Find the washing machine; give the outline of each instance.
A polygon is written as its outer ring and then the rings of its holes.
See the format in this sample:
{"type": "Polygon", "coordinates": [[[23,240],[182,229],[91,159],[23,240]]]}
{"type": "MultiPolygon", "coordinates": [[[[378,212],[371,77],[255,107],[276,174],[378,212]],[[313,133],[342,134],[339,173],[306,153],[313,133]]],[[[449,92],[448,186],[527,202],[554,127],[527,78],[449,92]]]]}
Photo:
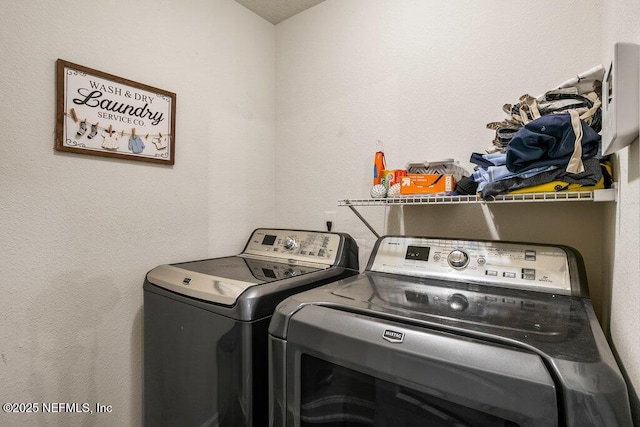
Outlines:
{"type": "Polygon", "coordinates": [[[578,252],[566,246],[505,242],[399,236],[382,236],[377,242],[364,273],[289,297],[278,306],[270,324],[270,376],[273,387],[270,397],[270,427],[455,426],[512,426],[631,427],[632,423],[626,384],[592,308],[582,259],[578,252]]]}
{"type": "Polygon", "coordinates": [[[225,427],[266,426],[268,414],[268,326],[275,306],[287,296],[358,273],[358,247],[348,234],[284,229],[256,229],[251,235],[242,253],[238,255],[158,266],[147,273],[143,286],[144,306],[144,426],[216,426],[225,427]]]}

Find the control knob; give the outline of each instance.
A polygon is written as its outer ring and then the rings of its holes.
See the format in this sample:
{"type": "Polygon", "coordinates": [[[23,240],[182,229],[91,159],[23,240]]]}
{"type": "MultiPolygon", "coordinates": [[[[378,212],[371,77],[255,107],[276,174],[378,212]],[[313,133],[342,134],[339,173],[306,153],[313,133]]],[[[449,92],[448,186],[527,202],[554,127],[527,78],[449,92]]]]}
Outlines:
{"type": "Polygon", "coordinates": [[[468,308],[469,304],[467,298],[463,294],[455,293],[448,296],[447,301],[450,308],[455,311],[463,311],[468,308]]]}
{"type": "Polygon", "coordinates": [[[464,251],[459,249],[456,249],[448,254],[447,260],[450,266],[456,269],[462,269],[467,266],[468,262],[469,262],[469,258],[468,254],[464,251]]]}
{"type": "Polygon", "coordinates": [[[294,237],[286,237],[284,240],[284,248],[288,250],[291,250],[297,247],[299,245],[294,237]]]}
{"type": "Polygon", "coordinates": [[[285,278],[289,278],[293,277],[297,275],[297,272],[294,270],[290,268],[286,270],[285,270],[284,274],[285,278]]]}

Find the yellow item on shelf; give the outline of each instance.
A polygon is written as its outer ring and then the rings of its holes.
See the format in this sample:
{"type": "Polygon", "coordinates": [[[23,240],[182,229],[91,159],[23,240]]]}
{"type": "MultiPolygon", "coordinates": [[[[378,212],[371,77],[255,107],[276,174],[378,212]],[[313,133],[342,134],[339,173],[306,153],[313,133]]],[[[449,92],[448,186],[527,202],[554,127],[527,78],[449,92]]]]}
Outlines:
{"type": "MultiPolygon", "coordinates": [[[[550,193],[562,191],[572,192],[575,191],[590,191],[605,188],[605,176],[603,175],[596,184],[591,186],[585,186],[580,184],[567,182],[559,180],[553,181],[546,183],[510,191],[509,194],[540,193],[550,193]]],[[[601,162],[600,165],[605,168],[609,176],[612,177],[612,167],[611,163],[607,161],[608,162],[601,162]]]]}
{"type": "Polygon", "coordinates": [[[550,193],[562,191],[566,191],[570,192],[575,191],[590,191],[604,188],[604,179],[602,176],[599,181],[594,186],[586,186],[574,183],[568,183],[564,181],[553,181],[543,184],[523,188],[509,192],[509,194],[539,193],[550,193]]]}

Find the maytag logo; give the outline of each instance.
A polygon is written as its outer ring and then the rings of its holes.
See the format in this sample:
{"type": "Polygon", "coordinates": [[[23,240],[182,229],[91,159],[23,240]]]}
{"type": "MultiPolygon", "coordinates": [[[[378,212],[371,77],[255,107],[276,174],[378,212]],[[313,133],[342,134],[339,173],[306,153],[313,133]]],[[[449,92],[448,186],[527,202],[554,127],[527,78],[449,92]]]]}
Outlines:
{"type": "Polygon", "coordinates": [[[404,333],[387,329],[387,330],[384,331],[383,335],[383,339],[384,339],[392,343],[402,343],[404,339],[404,333]]]}

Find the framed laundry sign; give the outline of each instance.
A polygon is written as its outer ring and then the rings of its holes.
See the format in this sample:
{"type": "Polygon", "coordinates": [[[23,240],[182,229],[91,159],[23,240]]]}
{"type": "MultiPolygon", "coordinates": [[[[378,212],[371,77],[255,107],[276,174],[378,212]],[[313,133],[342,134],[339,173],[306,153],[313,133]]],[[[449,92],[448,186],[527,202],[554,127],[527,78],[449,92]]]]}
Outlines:
{"type": "Polygon", "coordinates": [[[56,150],[109,157],[121,158],[173,165],[175,161],[175,114],[176,94],[59,59],[57,63],[57,105],[56,150]]]}

